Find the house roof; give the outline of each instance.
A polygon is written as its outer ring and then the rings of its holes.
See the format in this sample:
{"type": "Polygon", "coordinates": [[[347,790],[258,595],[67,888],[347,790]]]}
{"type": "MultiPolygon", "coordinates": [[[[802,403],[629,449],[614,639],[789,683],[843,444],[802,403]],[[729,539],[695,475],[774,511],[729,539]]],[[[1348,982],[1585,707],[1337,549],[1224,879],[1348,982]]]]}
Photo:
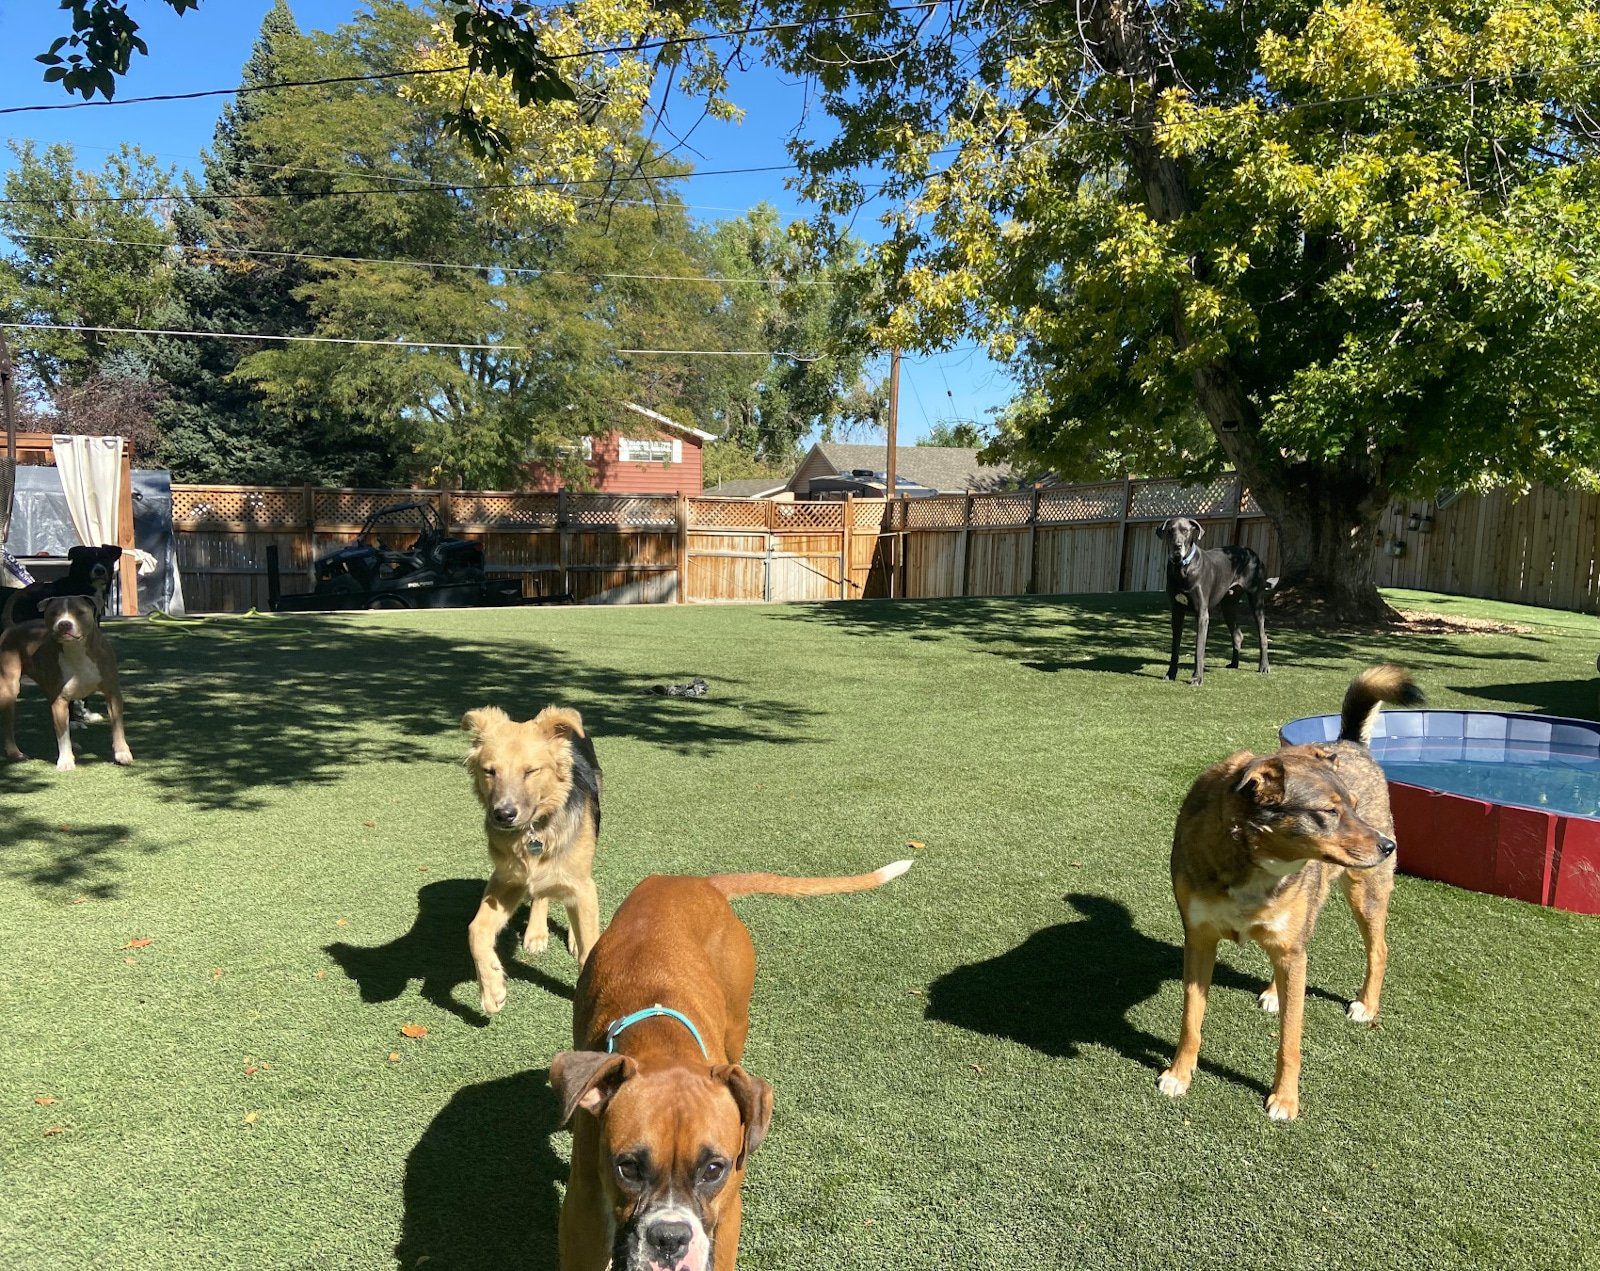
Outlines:
{"type": "MultiPolygon", "coordinates": [[[[921,446],[896,447],[896,475],[942,492],[981,491],[1015,483],[1020,475],[1008,464],[983,464],[978,459],[978,449],[972,448],[921,446]]],[[[882,473],[886,460],[885,446],[822,442],[813,447],[837,473],[860,469],[882,473]]]]}
{"type": "Polygon", "coordinates": [[[730,480],[722,482],[703,491],[704,495],[710,497],[726,497],[757,498],[767,496],[786,488],[786,478],[763,477],[730,480]]]}
{"type": "Polygon", "coordinates": [[[663,414],[633,402],[625,402],[621,404],[627,410],[648,419],[659,426],[696,438],[703,442],[709,442],[717,439],[716,435],[676,421],[663,414]]]}

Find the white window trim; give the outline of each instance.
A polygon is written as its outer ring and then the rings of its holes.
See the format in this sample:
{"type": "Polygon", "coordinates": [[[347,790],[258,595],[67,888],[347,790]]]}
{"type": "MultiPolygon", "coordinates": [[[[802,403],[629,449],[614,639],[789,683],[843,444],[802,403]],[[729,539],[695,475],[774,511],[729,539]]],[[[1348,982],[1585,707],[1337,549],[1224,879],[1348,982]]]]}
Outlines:
{"type": "Polygon", "coordinates": [[[664,464],[670,462],[681,462],[680,442],[669,442],[664,439],[640,439],[623,437],[619,439],[619,462],[664,464]],[[656,449],[656,453],[640,455],[634,448],[647,448],[656,449]],[[660,448],[665,448],[665,453],[660,453],[660,448]]]}

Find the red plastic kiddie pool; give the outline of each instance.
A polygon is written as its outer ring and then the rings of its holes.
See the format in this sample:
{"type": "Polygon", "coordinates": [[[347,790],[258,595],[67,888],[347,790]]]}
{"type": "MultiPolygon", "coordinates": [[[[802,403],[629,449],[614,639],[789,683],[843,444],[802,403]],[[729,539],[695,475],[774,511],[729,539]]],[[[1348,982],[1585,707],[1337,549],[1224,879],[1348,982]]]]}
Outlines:
{"type": "MultiPolygon", "coordinates": [[[[1384,711],[1376,721],[1370,747],[1388,777],[1401,870],[1412,875],[1585,914],[1600,914],[1600,725],[1578,719],[1502,712],[1384,711]]],[[[1325,715],[1293,720],[1279,734],[1288,745],[1332,741],[1339,735],[1339,716],[1325,715]]]]}

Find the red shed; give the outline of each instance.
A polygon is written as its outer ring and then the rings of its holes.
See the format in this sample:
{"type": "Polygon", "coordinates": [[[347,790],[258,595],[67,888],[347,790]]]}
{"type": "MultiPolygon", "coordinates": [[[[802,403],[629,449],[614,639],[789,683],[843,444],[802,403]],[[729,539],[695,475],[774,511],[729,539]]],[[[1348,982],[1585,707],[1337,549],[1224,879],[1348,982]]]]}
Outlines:
{"type": "MultiPolygon", "coordinates": [[[[654,410],[630,402],[621,404],[625,419],[613,432],[584,439],[584,459],[588,464],[594,489],[603,493],[626,494],[674,494],[701,495],[703,486],[703,448],[715,435],[676,421],[654,410]]],[[[532,490],[555,491],[563,484],[558,475],[537,467],[530,473],[529,486],[532,490]]]]}

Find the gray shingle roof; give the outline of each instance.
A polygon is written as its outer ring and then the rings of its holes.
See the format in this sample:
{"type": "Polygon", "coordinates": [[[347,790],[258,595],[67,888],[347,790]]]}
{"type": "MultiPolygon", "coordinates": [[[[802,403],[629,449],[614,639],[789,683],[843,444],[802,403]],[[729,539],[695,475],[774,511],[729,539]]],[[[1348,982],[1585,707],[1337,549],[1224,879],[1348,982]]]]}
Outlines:
{"type": "MultiPolygon", "coordinates": [[[[980,491],[1014,483],[1019,479],[1016,472],[1009,464],[987,465],[978,461],[978,450],[970,448],[904,446],[896,448],[896,475],[944,492],[980,491]]],[[[882,472],[886,462],[885,446],[822,442],[817,447],[838,472],[862,469],[882,472]]]]}
{"type": "Polygon", "coordinates": [[[704,496],[719,497],[752,497],[784,489],[785,479],[781,477],[765,477],[728,480],[703,490],[704,496]]]}

